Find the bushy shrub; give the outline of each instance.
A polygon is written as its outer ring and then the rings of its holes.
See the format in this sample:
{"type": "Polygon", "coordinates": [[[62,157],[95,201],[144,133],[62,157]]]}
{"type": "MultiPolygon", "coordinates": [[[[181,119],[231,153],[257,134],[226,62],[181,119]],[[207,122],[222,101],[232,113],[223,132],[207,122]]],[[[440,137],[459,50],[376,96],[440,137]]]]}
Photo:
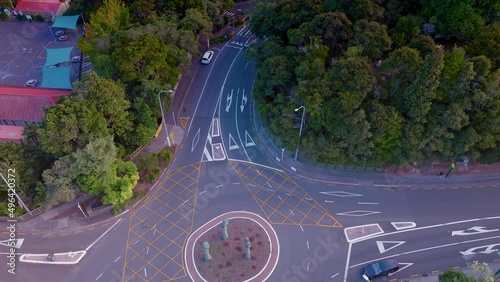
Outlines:
{"type": "Polygon", "coordinates": [[[244,21],[240,19],[238,19],[234,22],[234,26],[240,26],[244,24],[244,21]]]}
{"type": "Polygon", "coordinates": [[[39,14],[36,14],[34,17],[34,19],[38,22],[44,22],[45,20],[43,16],[39,14]]]}
{"type": "Polygon", "coordinates": [[[153,183],[156,179],[160,171],[160,169],[161,168],[157,167],[152,170],[152,171],[148,173],[146,177],[149,182],[153,183]]]}

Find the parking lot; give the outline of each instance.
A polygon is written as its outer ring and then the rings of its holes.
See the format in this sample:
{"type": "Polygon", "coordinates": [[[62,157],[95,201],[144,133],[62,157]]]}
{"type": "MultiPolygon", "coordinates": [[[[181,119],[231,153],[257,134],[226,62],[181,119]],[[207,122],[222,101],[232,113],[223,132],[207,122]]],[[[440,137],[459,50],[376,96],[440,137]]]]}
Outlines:
{"type": "MultiPolygon", "coordinates": [[[[34,78],[38,81],[37,86],[39,86],[42,80],[42,68],[45,62],[46,56],[45,48],[60,48],[74,46],[76,47],[76,40],[78,36],[78,32],[73,30],[63,30],[67,40],[63,41],[59,41],[57,37],[51,33],[50,26],[52,22],[36,22],[12,20],[0,22],[1,27],[0,32],[0,85],[25,86],[27,81],[34,78]]],[[[71,81],[77,80],[79,68],[79,63],[72,63],[73,67],[71,71],[71,81]]],[[[79,55],[79,51],[75,48],[71,53],[71,57],[79,55]]],[[[53,29],[52,32],[54,33],[61,29],[53,29]]]]}

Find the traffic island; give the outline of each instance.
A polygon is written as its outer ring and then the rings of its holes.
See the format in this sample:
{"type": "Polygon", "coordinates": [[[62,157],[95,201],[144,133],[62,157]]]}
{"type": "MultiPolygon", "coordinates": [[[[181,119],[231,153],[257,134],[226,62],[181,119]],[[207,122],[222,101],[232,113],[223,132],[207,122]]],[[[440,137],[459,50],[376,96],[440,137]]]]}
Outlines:
{"type": "Polygon", "coordinates": [[[71,264],[76,264],[83,258],[87,251],[83,250],[84,251],[80,251],[65,253],[41,254],[23,254],[19,257],[19,261],[28,263],[49,264],[62,264],[66,265],[71,264]]]}
{"type": "Polygon", "coordinates": [[[237,282],[246,281],[266,281],[276,267],[279,257],[279,244],[277,236],[271,225],[261,217],[256,214],[248,212],[231,212],[216,217],[198,229],[188,238],[185,251],[186,270],[193,281],[233,281],[237,282]]]}

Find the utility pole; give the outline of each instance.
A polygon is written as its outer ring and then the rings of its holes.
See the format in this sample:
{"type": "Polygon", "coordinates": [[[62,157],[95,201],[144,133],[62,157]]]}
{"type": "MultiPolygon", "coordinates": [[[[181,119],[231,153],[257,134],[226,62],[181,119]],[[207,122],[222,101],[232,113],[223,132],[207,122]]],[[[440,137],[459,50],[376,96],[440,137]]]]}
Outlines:
{"type": "Polygon", "coordinates": [[[162,103],[160,96],[161,93],[173,93],[173,90],[163,90],[158,93],[158,98],[160,106],[162,117],[162,123],[165,131],[166,137],[168,144],[169,147],[171,147],[171,144],[167,128],[162,103]]]}
{"type": "Polygon", "coordinates": [[[299,139],[298,144],[296,150],[295,156],[295,160],[297,160],[298,156],[299,147],[301,138],[302,130],[304,121],[305,113],[306,109],[305,106],[301,106],[301,107],[295,109],[295,112],[300,111],[298,110],[303,109],[303,112],[300,126],[299,135],[299,139]]]}
{"type": "Polygon", "coordinates": [[[86,219],[88,217],[83,210],[79,203],[78,202],[78,207],[86,219]]]}

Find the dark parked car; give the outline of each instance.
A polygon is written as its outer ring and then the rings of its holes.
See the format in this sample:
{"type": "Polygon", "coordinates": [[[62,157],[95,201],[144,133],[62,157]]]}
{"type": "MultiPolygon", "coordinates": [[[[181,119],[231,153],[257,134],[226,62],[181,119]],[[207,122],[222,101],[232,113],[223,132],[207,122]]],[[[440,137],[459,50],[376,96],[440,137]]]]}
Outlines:
{"type": "Polygon", "coordinates": [[[384,275],[395,272],[401,268],[396,260],[391,258],[392,259],[387,259],[371,263],[364,268],[364,274],[367,278],[371,279],[384,275]]]}

